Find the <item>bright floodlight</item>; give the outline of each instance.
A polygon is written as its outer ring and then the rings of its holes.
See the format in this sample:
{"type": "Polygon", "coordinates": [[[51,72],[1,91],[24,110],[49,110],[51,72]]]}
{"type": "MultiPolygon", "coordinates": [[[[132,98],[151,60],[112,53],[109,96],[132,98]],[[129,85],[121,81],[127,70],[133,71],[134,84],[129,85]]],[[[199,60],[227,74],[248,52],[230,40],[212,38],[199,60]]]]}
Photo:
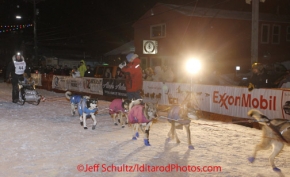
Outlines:
{"type": "Polygon", "coordinates": [[[194,74],[200,71],[201,67],[201,62],[199,60],[195,59],[189,59],[186,64],[186,68],[189,73],[194,74]]]}
{"type": "Polygon", "coordinates": [[[21,19],[22,17],[18,15],[17,14],[16,19],[21,19]]]}
{"type": "Polygon", "coordinates": [[[236,66],[236,70],[239,71],[240,70],[240,66],[236,66]]]}

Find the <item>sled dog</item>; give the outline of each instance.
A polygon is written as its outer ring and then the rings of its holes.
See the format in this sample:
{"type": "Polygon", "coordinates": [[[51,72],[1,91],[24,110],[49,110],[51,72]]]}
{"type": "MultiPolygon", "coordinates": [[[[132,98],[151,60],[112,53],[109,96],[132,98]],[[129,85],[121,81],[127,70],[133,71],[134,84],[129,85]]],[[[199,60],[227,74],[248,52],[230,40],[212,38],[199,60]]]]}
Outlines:
{"type": "Polygon", "coordinates": [[[97,106],[98,100],[93,98],[87,99],[85,98],[84,97],[78,105],[78,111],[80,118],[80,124],[85,128],[83,129],[87,129],[86,120],[88,118],[92,118],[94,122],[92,128],[94,130],[96,126],[97,122],[96,120],[96,116],[95,115],[98,110],[97,106]]]}
{"type": "Polygon", "coordinates": [[[127,99],[115,99],[110,103],[109,108],[109,113],[113,119],[114,123],[114,125],[118,125],[116,119],[118,116],[118,120],[122,127],[123,128],[125,127],[125,123],[128,123],[128,117],[127,115],[129,108],[130,101],[127,99]],[[124,119],[125,116],[125,121],[124,119]]]}
{"type": "Polygon", "coordinates": [[[191,136],[190,125],[191,121],[188,117],[188,106],[186,102],[185,104],[177,105],[172,106],[168,113],[168,120],[171,125],[170,131],[168,133],[168,140],[173,139],[171,140],[175,139],[176,141],[176,143],[180,143],[180,141],[177,135],[176,130],[177,129],[181,129],[184,127],[186,131],[187,135],[187,141],[189,150],[190,149],[194,149],[194,148],[191,142],[191,136]]]}
{"type": "Polygon", "coordinates": [[[70,91],[67,91],[66,93],[65,91],[65,96],[69,101],[70,99],[71,107],[71,115],[74,116],[78,105],[83,98],[90,99],[90,96],[73,95],[72,94],[70,91]]]}
{"type": "Polygon", "coordinates": [[[252,163],[254,162],[257,152],[257,151],[267,149],[271,147],[272,145],[273,149],[272,152],[269,158],[269,161],[271,166],[273,170],[277,172],[281,172],[281,170],[274,165],[274,160],[276,156],[280,153],[286,143],[288,146],[290,143],[290,122],[289,120],[276,118],[274,119],[270,119],[264,115],[259,111],[254,109],[252,109],[248,111],[248,116],[252,117],[258,121],[261,125],[263,125],[262,129],[262,133],[261,142],[255,146],[255,148],[252,156],[247,159],[252,163]]]}
{"type": "Polygon", "coordinates": [[[141,130],[144,135],[144,142],[145,146],[150,146],[149,137],[149,132],[154,120],[156,120],[157,116],[157,104],[150,103],[138,104],[134,103],[130,103],[130,110],[129,108],[128,118],[129,124],[133,124],[133,135],[132,139],[136,141],[139,136],[139,130],[141,130]],[[135,104],[137,105],[133,105],[134,104],[135,104]]]}

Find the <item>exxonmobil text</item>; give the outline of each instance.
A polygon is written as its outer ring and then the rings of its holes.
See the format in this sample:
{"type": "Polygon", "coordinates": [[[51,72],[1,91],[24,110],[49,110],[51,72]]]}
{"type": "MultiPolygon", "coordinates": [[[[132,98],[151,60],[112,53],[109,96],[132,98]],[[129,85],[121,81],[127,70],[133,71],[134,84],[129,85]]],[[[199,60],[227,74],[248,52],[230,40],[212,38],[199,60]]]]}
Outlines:
{"type": "Polygon", "coordinates": [[[255,108],[272,110],[276,110],[276,96],[273,96],[265,97],[262,95],[261,95],[258,97],[252,97],[252,95],[250,94],[243,94],[239,96],[227,95],[227,93],[220,94],[219,91],[214,91],[213,94],[213,103],[221,104],[220,105],[220,107],[225,107],[225,109],[228,109],[228,106],[237,106],[255,108]]]}

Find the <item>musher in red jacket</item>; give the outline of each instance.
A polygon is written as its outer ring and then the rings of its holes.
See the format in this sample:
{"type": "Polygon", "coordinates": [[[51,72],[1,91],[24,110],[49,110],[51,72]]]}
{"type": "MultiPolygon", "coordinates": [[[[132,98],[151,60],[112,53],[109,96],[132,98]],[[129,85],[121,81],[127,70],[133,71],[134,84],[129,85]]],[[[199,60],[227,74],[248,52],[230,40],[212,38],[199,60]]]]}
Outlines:
{"type": "Polygon", "coordinates": [[[127,94],[127,96],[129,100],[136,99],[141,99],[140,92],[142,90],[143,82],[142,74],[142,70],[140,65],[141,61],[138,57],[138,55],[133,53],[131,53],[126,56],[128,62],[126,65],[126,62],[121,63],[119,66],[124,74],[125,76],[125,82],[127,94]]]}

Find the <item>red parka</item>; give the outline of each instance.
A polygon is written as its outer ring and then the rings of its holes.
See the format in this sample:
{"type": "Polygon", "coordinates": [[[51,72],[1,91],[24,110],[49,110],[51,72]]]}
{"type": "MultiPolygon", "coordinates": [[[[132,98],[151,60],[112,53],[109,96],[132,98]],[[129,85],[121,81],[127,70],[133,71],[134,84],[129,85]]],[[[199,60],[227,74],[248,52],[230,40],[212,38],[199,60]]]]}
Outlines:
{"type": "Polygon", "coordinates": [[[139,58],[135,58],[132,62],[129,62],[126,66],[121,69],[125,76],[125,83],[127,92],[134,92],[142,90],[143,82],[142,74],[142,70],[140,65],[141,61],[139,58]]]}

